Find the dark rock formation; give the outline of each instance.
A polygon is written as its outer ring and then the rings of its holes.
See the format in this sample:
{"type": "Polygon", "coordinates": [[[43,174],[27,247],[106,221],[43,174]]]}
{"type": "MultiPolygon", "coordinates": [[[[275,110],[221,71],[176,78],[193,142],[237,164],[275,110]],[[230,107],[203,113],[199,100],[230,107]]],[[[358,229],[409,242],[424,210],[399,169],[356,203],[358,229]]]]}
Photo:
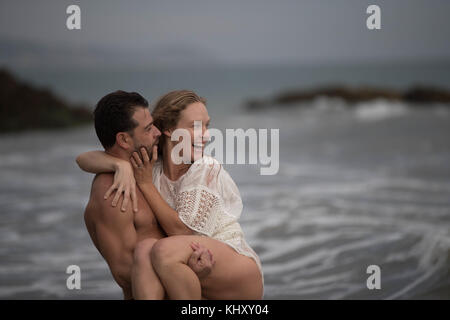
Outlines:
{"type": "Polygon", "coordinates": [[[86,106],[78,105],[70,105],[46,89],[38,89],[28,84],[20,82],[16,79],[6,70],[0,68],[0,133],[20,131],[34,129],[41,129],[62,128],[87,123],[92,120],[92,113],[86,106]]]}
{"type": "Polygon", "coordinates": [[[292,106],[299,103],[310,101],[318,97],[340,98],[345,101],[351,106],[359,102],[367,101],[377,99],[382,99],[394,101],[404,101],[412,104],[435,103],[450,103],[450,92],[442,89],[427,87],[414,87],[403,92],[394,90],[386,89],[365,87],[357,88],[349,88],[338,86],[331,86],[310,90],[296,90],[283,92],[270,99],[251,99],[245,102],[245,107],[250,110],[257,110],[271,105],[292,106]]]}
{"type": "Polygon", "coordinates": [[[450,92],[440,89],[428,87],[414,87],[404,93],[403,98],[405,101],[413,103],[450,103],[450,92]]]}

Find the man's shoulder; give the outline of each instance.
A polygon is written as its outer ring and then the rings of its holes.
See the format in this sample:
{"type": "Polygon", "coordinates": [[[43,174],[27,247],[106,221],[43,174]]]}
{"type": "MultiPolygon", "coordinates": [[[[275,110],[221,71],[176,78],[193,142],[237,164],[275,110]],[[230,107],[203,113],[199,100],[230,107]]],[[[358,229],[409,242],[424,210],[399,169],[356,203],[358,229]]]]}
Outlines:
{"type": "Polygon", "coordinates": [[[114,180],[114,174],[112,173],[100,173],[95,176],[92,182],[92,188],[96,187],[94,188],[98,189],[99,188],[104,188],[108,189],[112,184],[114,180]]]}
{"type": "MultiPolygon", "coordinates": [[[[106,192],[112,185],[114,181],[114,173],[102,173],[96,175],[93,180],[92,183],[91,193],[88,205],[87,205],[85,213],[85,217],[96,220],[98,219],[102,220],[106,218],[111,219],[116,216],[116,212],[117,213],[123,213],[120,210],[120,200],[118,205],[114,207],[111,204],[115,194],[115,191],[112,192],[108,199],[104,198],[106,192]]],[[[117,216],[129,216],[121,214],[117,216]]],[[[126,213],[128,213],[129,209],[128,207],[126,213]]]]}
{"type": "Polygon", "coordinates": [[[103,198],[103,197],[106,192],[112,185],[114,181],[114,174],[112,173],[100,173],[102,174],[97,174],[94,178],[91,185],[91,194],[90,196],[91,200],[99,199],[103,198]]]}

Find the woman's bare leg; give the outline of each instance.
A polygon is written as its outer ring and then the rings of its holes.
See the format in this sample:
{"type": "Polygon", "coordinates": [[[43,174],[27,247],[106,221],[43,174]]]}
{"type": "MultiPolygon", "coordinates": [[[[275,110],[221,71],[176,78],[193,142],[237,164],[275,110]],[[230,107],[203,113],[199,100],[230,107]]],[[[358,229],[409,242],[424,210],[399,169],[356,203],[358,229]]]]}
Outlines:
{"type": "Polygon", "coordinates": [[[159,240],[150,238],[139,242],[137,244],[134,251],[134,257],[132,273],[132,290],[134,299],[139,300],[160,300],[164,299],[165,292],[159,278],[153,268],[151,261],[151,255],[150,253],[154,244],[159,240]]]}
{"type": "Polygon", "coordinates": [[[170,299],[199,299],[203,297],[209,299],[261,299],[263,292],[262,277],[254,260],[240,254],[224,243],[208,237],[198,236],[174,236],[160,240],[154,245],[151,253],[153,266],[170,299]],[[187,265],[188,260],[193,251],[190,245],[193,241],[199,243],[211,251],[216,262],[210,274],[199,280],[197,276],[187,265]]]}
{"type": "Polygon", "coordinates": [[[184,253],[188,259],[193,251],[189,245],[185,248],[183,248],[183,254],[174,255],[174,251],[176,243],[172,240],[170,241],[158,242],[153,246],[151,254],[153,267],[163,283],[166,292],[170,300],[200,300],[202,297],[201,287],[199,279],[192,269],[187,264],[187,259],[184,259],[184,253]],[[153,263],[153,259],[157,259],[157,263],[153,263]]]}

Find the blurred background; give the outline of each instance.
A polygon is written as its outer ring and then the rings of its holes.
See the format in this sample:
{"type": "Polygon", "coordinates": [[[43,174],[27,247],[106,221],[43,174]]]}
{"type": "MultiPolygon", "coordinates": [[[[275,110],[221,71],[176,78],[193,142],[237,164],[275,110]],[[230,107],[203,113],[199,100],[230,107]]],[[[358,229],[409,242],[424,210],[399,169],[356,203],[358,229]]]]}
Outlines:
{"type": "Polygon", "coordinates": [[[450,299],[450,97],[450,2],[443,0],[367,1],[363,0],[317,1],[282,0],[214,1],[9,1],[1,0],[0,13],[0,299],[122,299],[122,293],[88,235],[82,218],[93,176],[78,169],[74,158],[86,150],[101,149],[90,121],[92,108],[103,95],[115,90],[137,91],[154,104],[158,97],[173,89],[190,89],[207,98],[213,128],[280,129],[280,169],[276,176],[260,176],[258,165],[225,165],[241,191],[244,207],[241,223],[248,241],[261,258],[265,276],[265,299],[450,299]],[[72,263],[81,267],[81,290],[67,290],[65,269],[72,263]],[[366,8],[372,3],[381,7],[381,30],[368,30],[366,8]],[[81,8],[81,30],[68,30],[66,8],[73,3],[81,8]],[[381,267],[381,290],[368,290],[366,267],[373,264],[381,267]]]}

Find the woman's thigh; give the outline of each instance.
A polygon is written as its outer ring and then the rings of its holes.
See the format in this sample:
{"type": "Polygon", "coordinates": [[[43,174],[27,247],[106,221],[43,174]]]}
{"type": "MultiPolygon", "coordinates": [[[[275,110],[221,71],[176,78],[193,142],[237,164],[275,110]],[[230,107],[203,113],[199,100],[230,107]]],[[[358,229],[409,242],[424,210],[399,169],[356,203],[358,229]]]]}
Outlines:
{"type": "Polygon", "coordinates": [[[193,242],[197,242],[209,249],[212,253],[216,262],[209,275],[201,280],[202,294],[206,299],[258,299],[262,298],[262,277],[256,263],[252,258],[239,254],[232,248],[226,244],[217,240],[205,236],[187,235],[182,235],[178,236],[173,236],[161,239],[153,247],[152,252],[153,262],[159,259],[168,260],[172,262],[179,262],[186,263],[194,250],[189,246],[193,242]]]}
{"type": "Polygon", "coordinates": [[[135,248],[133,253],[134,263],[141,263],[150,262],[150,255],[152,248],[154,245],[159,239],[153,238],[147,238],[145,239],[140,241],[136,243],[135,248]]]}

